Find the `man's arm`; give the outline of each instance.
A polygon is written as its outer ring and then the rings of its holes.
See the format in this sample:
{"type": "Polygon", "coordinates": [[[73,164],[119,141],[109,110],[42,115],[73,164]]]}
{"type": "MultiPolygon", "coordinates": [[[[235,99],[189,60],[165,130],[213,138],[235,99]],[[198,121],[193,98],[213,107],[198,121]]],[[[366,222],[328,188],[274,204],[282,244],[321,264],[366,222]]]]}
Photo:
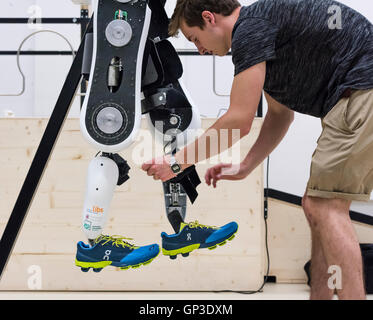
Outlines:
{"type": "Polygon", "coordinates": [[[268,103],[268,110],[259,135],[257,140],[243,161],[247,169],[248,174],[252,172],[258,165],[262,163],[265,159],[279,144],[285,136],[290,126],[294,119],[294,111],[279,103],[267,94],[264,94],[268,103]]]}
{"type": "Polygon", "coordinates": [[[250,132],[251,128],[260,100],[264,84],[266,72],[266,63],[263,62],[242,72],[235,77],[233,82],[230,99],[230,106],[227,112],[199,138],[176,154],[176,160],[181,164],[184,169],[196,163],[210,158],[225,151],[250,132]],[[224,128],[228,133],[228,144],[224,143],[222,147],[220,140],[220,132],[224,128]],[[206,140],[206,150],[202,150],[198,153],[198,144],[203,145],[206,140]],[[239,128],[240,132],[238,137],[231,133],[239,128]],[[210,148],[211,143],[218,148],[210,148]]]}
{"type": "Polygon", "coordinates": [[[222,163],[208,169],[205,175],[205,180],[208,186],[212,184],[216,189],[217,182],[220,180],[240,180],[246,178],[257,166],[261,164],[264,160],[278,145],[286,134],[294,118],[294,112],[272,98],[267,94],[265,94],[268,105],[268,110],[258,138],[253,146],[243,161],[238,165],[226,164],[222,163]]]}

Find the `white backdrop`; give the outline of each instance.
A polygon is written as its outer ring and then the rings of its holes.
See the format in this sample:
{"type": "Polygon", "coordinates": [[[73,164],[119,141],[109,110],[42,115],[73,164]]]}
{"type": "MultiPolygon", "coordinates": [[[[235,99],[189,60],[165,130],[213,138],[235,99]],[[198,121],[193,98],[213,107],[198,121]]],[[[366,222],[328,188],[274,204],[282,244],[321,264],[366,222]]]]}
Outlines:
{"type": "MultiPolygon", "coordinates": [[[[26,77],[26,91],[21,97],[6,97],[0,96],[0,117],[12,115],[19,117],[48,117],[53,108],[72,61],[71,57],[67,56],[21,56],[21,65],[26,77]]],[[[287,135],[278,148],[272,153],[270,164],[269,187],[275,189],[297,195],[302,197],[309,175],[310,160],[318,137],[321,132],[320,120],[296,113],[296,118],[287,135]]],[[[204,117],[215,117],[223,112],[229,105],[229,94],[233,76],[233,66],[230,57],[216,58],[215,79],[213,75],[213,57],[182,57],[184,69],[183,80],[204,117]]],[[[0,17],[28,17],[41,15],[45,17],[80,17],[80,7],[69,0],[0,0],[0,17]]],[[[6,93],[15,93],[21,91],[21,78],[17,69],[15,56],[0,56],[0,95],[6,93]]],[[[32,29],[27,25],[0,25],[0,50],[17,50],[20,43],[25,37],[38,29],[32,29]]],[[[39,34],[25,42],[24,50],[69,50],[68,44],[54,34],[39,34]]],[[[49,29],[62,33],[72,44],[75,50],[79,47],[80,39],[80,27],[76,25],[43,25],[41,29],[49,29]]],[[[368,0],[340,0],[363,14],[373,22],[373,2],[368,0]]],[[[182,35],[172,41],[177,49],[194,49],[192,45],[182,35]]],[[[373,215],[373,204],[354,203],[352,209],[373,215]]],[[[79,117],[79,99],[75,99],[69,117],[79,117]]],[[[168,0],[166,9],[170,15],[175,5],[174,0],[168,0]]],[[[241,0],[242,5],[247,5],[255,2],[250,0],[241,0]]],[[[266,104],[263,111],[266,112],[266,104]]]]}

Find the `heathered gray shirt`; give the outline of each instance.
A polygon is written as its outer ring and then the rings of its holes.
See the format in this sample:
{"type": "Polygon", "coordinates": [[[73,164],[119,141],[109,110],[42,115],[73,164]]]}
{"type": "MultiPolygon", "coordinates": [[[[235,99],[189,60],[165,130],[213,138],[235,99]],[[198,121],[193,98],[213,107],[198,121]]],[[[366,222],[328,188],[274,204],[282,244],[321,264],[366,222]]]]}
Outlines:
{"type": "Polygon", "coordinates": [[[267,69],[264,90],[276,100],[295,111],[321,118],[325,116],[338,101],[347,88],[362,89],[368,89],[373,88],[373,26],[364,16],[350,8],[336,1],[328,0],[260,0],[249,6],[242,7],[239,18],[233,30],[232,37],[232,57],[235,68],[235,75],[263,61],[267,61],[267,69]]]}

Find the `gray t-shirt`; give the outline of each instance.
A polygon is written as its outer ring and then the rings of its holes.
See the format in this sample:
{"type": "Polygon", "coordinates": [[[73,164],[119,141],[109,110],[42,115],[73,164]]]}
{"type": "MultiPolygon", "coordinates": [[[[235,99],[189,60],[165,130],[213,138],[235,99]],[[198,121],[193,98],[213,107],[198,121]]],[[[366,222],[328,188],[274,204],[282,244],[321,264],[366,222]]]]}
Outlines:
{"type": "Polygon", "coordinates": [[[333,0],[260,0],[249,6],[242,7],[239,18],[234,27],[232,34],[232,59],[235,66],[235,75],[263,61],[267,61],[267,69],[264,90],[274,99],[295,111],[321,118],[325,116],[339,100],[347,88],[358,89],[368,89],[373,88],[373,26],[364,16],[345,5],[333,0]]]}

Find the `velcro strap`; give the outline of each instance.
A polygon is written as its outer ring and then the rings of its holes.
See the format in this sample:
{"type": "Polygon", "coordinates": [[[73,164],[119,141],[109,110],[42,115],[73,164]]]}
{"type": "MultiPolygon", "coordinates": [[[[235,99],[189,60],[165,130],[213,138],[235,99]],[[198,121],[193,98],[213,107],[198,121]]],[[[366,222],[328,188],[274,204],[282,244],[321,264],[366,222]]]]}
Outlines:
{"type": "Polygon", "coordinates": [[[197,187],[201,182],[195,167],[194,165],[186,169],[176,177],[170,180],[171,183],[180,183],[183,187],[191,202],[193,204],[198,196],[198,193],[196,189],[197,187]]]}

